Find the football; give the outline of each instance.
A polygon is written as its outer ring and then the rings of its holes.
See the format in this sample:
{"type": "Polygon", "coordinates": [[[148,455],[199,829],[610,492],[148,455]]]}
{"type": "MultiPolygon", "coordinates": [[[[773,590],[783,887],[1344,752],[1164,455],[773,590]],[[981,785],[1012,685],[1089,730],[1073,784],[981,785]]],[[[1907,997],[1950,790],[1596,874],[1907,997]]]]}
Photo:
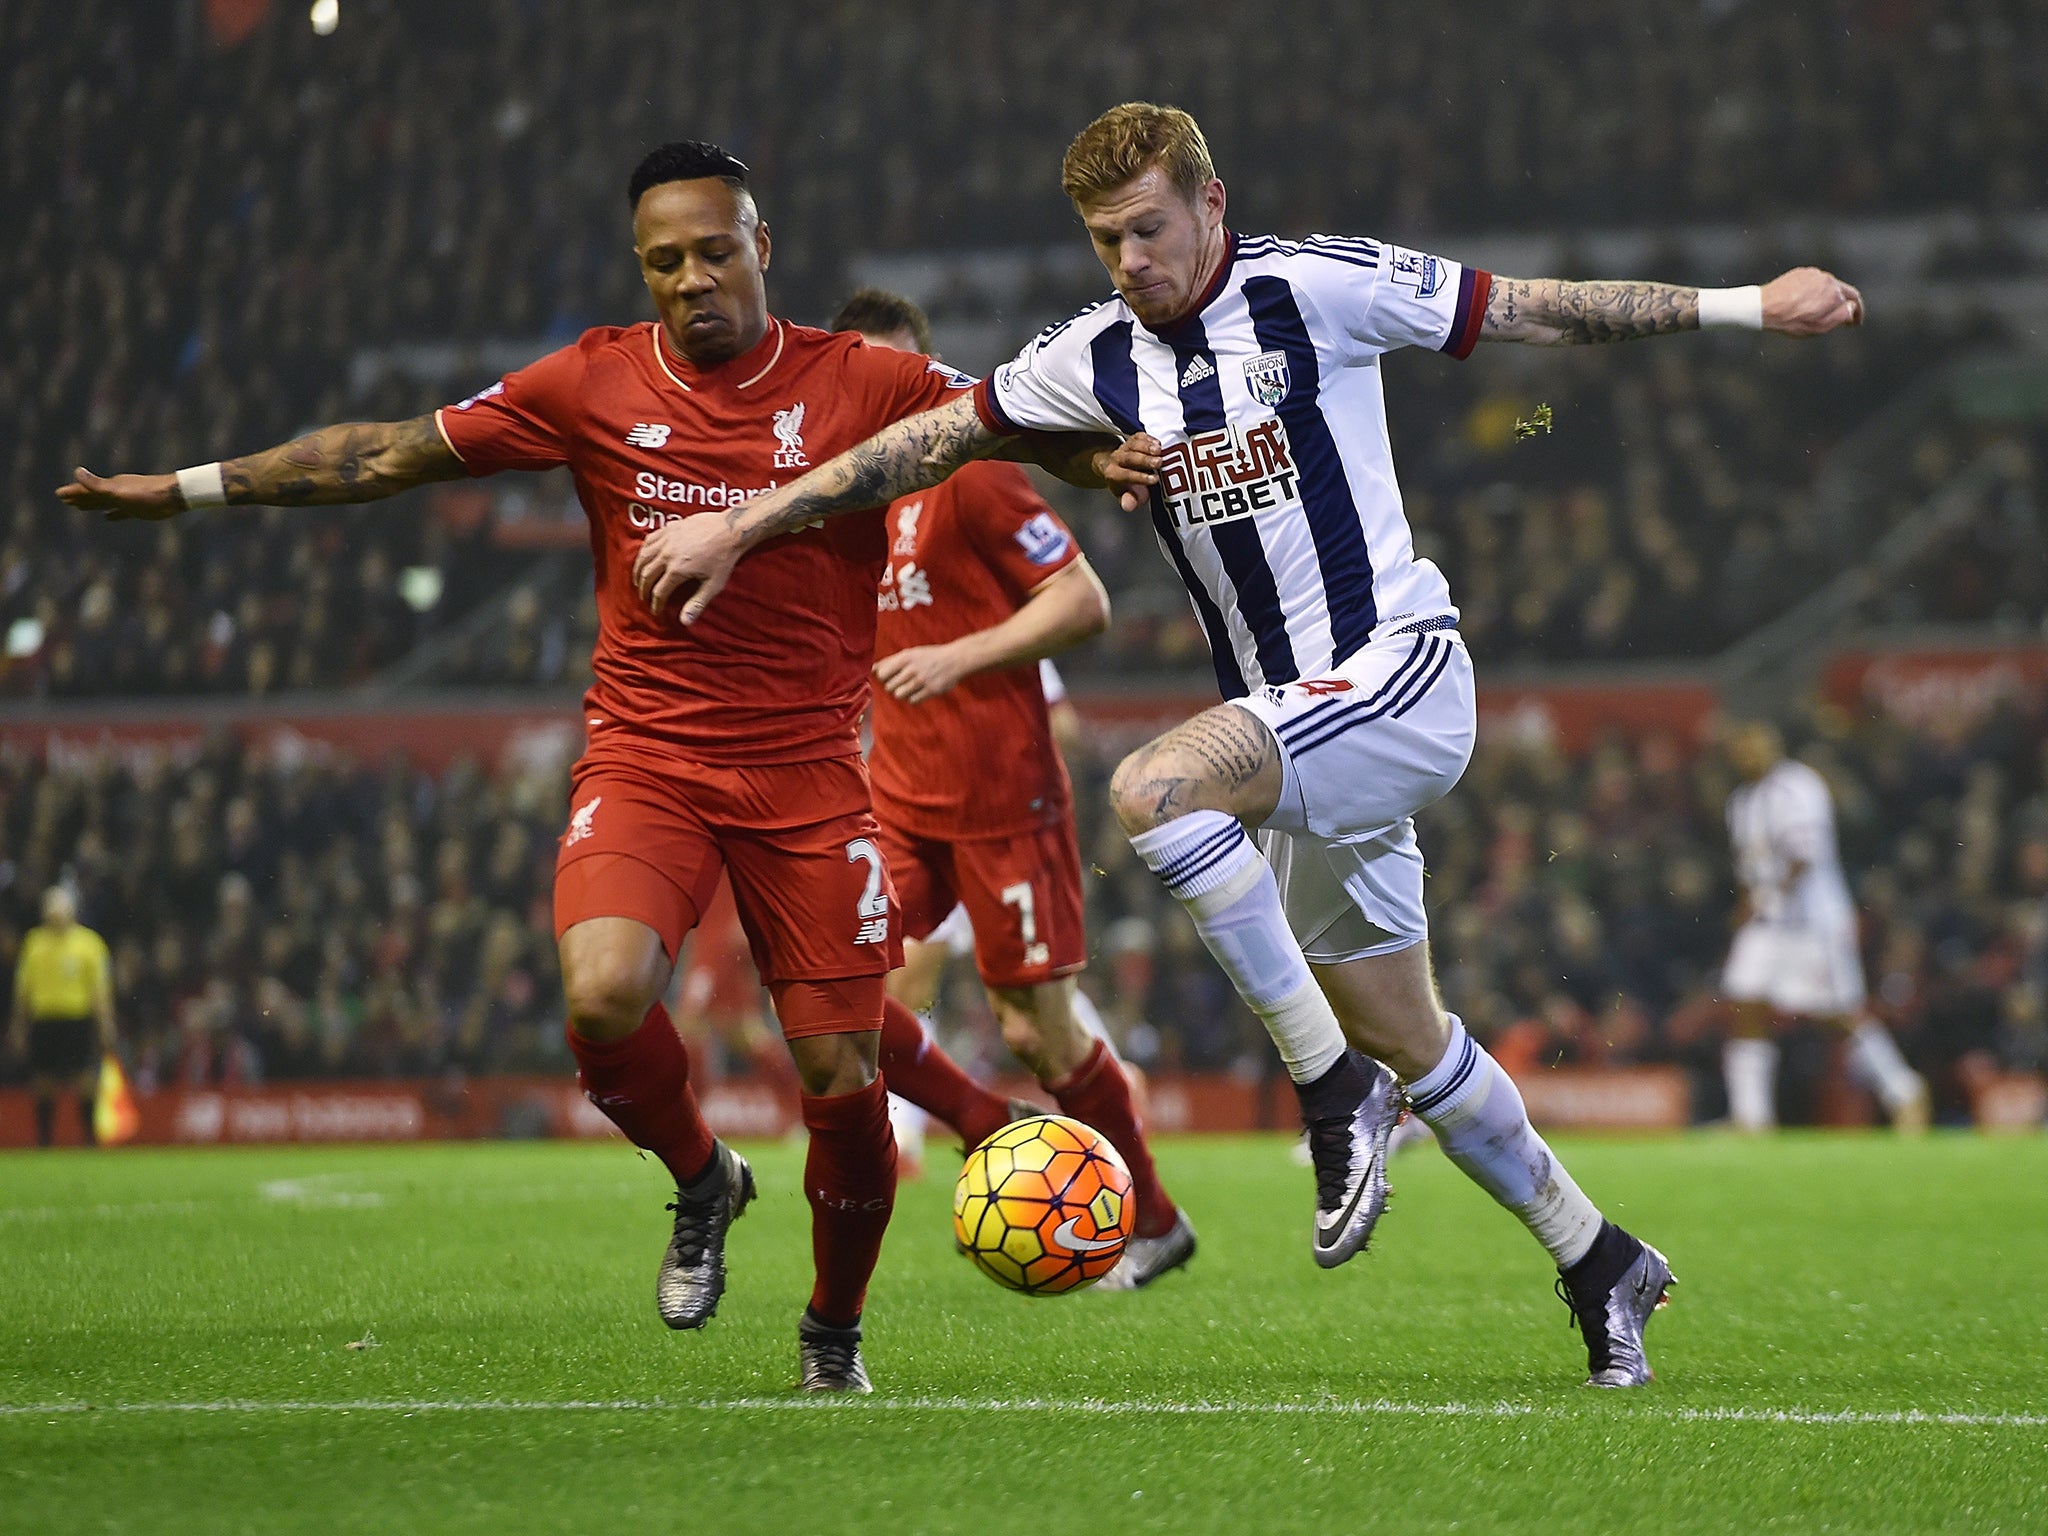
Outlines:
{"type": "Polygon", "coordinates": [[[955,1238],[984,1274],[1006,1288],[1034,1295],[1060,1294],[1088,1287],[1115,1267],[1135,1226],[1136,1210],[1130,1174],[1115,1148],[1090,1126],[1066,1117],[1048,1115],[1018,1121],[994,1133],[968,1156],[956,1186],[953,1206],[955,1238]]]}

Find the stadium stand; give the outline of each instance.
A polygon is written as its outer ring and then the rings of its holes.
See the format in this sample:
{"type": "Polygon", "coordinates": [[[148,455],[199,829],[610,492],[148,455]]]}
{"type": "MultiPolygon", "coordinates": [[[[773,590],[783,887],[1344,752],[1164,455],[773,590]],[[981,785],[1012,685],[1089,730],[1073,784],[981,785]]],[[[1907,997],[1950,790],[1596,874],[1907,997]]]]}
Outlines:
{"type": "MultiPolygon", "coordinates": [[[[1942,277],[1998,281],[2042,264],[2000,221],[2038,207],[2048,96],[2026,72],[2048,49],[2048,11],[2014,0],[1958,8],[1595,0],[1566,16],[1488,1],[1449,18],[1416,6],[1333,9],[1313,51],[1283,45],[1255,6],[1043,7],[993,45],[993,7],[818,5],[546,7],[508,0],[353,6],[331,39],[286,7],[233,43],[207,35],[203,8],[80,0],[0,10],[0,634],[0,696],[59,700],[326,690],[374,681],[569,692],[583,675],[594,618],[577,549],[543,548],[561,486],[449,487],[380,507],[107,530],[66,513],[48,494],[73,464],[175,466],[274,441],[318,420],[415,415],[594,323],[641,316],[646,301],[621,247],[621,170],[646,144],[686,131],[724,139],[755,165],[777,236],[777,304],[817,320],[840,298],[847,254],[1042,245],[1069,229],[1052,151],[1103,102],[1140,93],[1180,101],[1207,125],[1245,227],[1370,229],[1446,244],[1474,232],[1967,211],[1973,232],[1931,258],[1942,277]],[[770,80],[810,110],[762,114],[751,100],[770,80]]],[[[75,880],[86,920],[113,938],[126,1038],[143,1084],[562,1067],[547,886],[563,788],[549,773],[251,757],[223,735],[195,759],[0,757],[0,968],[52,879],[75,880]]],[[[1389,362],[1389,409],[1420,542],[1449,572],[1473,650],[1486,666],[1713,657],[1824,586],[1850,559],[1828,514],[1828,459],[1943,364],[2002,339],[1968,315],[1926,313],[1815,349],[1720,335],[1678,347],[1389,362]],[[1551,431],[1516,431],[1547,405],[1551,431]]],[[[1730,902],[1718,761],[1669,735],[1606,739],[1583,753],[1496,734],[1424,828],[1448,999],[1505,1060],[1687,1064],[1715,1114],[1717,1015],[1707,1001],[1730,902]]],[[[1807,749],[1835,783],[1878,1004],[1953,1115],[1989,1067],[2037,1068],[2048,1053],[2048,799],[2041,714],[2022,701],[1964,723],[1816,713],[1807,749]]],[[[1950,623],[2038,637],[2048,622],[2037,486],[2048,445],[2038,409],[1992,422],[1952,409],[1912,417],[1864,488],[1882,529],[1940,495],[1995,438],[2019,453],[1987,515],[1945,525],[1841,611],[1863,627],[1950,623]]],[[[1203,1070],[1270,1071],[1264,1038],[1103,812],[1107,761],[1076,764],[1097,960],[1088,982],[1140,1061],[1203,1070]]],[[[1116,596],[1117,627],[1072,666],[1082,682],[1144,684],[1201,667],[1202,640],[1141,523],[1072,499],[1062,502],[1116,596]]],[[[1097,295],[1055,275],[1020,284],[1015,310],[1044,317],[1097,295]]],[[[1000,1054],[963,985],[956,1012],[1000,1054]]]]}
{"type": "Polygon", "coordinates": [[[459,762],[437,778],[413,771],[400,754],[378,767],[277,758],[256,762],[223,732],[187,763],[144,752],[64,765],[11,753],[0,760],[6,858],[0,861],[0,950],[10,967],[37,891],[64,874],[110,934],[123,1030],[139,1082],[199,1085],[317,1076],[381,1076],[558,1065],[566,1060],[548,891],[566,784],[557,772],[516,770],[490,778],[459,762]]]}
{"type": "MultiPolygon", "coordinates": [[[[1700,1117],[1720,1114],[1719,1046],[1726,1020],[1713,1000],[1734,894],[1722,808],[1734,780],[1716,751],[1695,751],[1671,733],[1607,738],[1580,755],[1501,731],[1486,736],[1460,788],[1419,820],[1431,867],[1432,945],[1446,1001],[1517,1073],[1559,1063],[1603,1066],[1668,1061],[1691,1069],[1700,1117]]],[[[2003,702],[1978,722],[1952,719],[1920,725],[1818,705],[1801,721],[1805,755],[1832,783],[1863,923],[1862,944],[1875,1007],[1931,1081],[1944,1114],[1966,1117],[1971,1085],[1992,1070],[2037,1070],[2048,1057],[2048,730],[2038,702],[2003,702]]],[[[1098,810],[1109,765],[1097,764],[1082,795],[1084,848],[1107,877],[1091,883],[1091,928],[1103,945],[1093,977],[1113,1018],[1181,1021],[1178,1028],[1137,1031],[1171,1065],[1255,1067],[1260,1032],[1205,972],[1191,930],[1098,810]]],[[[1806,1095],[1825,1070],[1826,1037],[1804,1036],[1806,1095]]]]}
{"type": "MultiPolygon", "coordinates": [[[[553,1068],[564,1062],[548,891],[564,787],[556,769],[513,766],[491,776],[460,762],[435,778],[395,757],[377,767],[318,757],[252,756],[222,733],[189,762],[134,753],[57,763],[16,752],[0,755],[0,963],[9,964],[46,884],[66,874],[79,889],[82,917],[112,938],[125,1035],[141,1083],[203,1084],[553,1068]]],[[[1665,734],[1607,738],[1580,755],[1500,731],[1486,739],[1459,791],[1425,815],[1438,969],[1448,1003],[1515,1068],[1672,1062],[1693,1070],[1700,1114],[1715,1113],[1721,1016],[1712,1001],[1733,894],[1720,809],[1732,781],[1718,757],[1665,734]]],[[[1976,721],[1906,722],[1822,707],[1804,719],[1805,754],[1833,784],[1864,923],[1863,947],[1876,1005],[1951,1115],[1966,1114],[1971,1081],[1991,1070],[2037,1070],[2048,1058],[2048,723],[2040,707],[2007,700],[1976,721]]],[[[1087,981],[1134,1057],[1147,1066],[1260,1074],[1268,1065],[1263,1035],[1106,815],[1107,755],[1086,750],[1076,765],[1095,959],[1087,981]]],[[[963,974],[951,1010],[963,1057],[1000,1061],[1001,1046],[963,974]]]]}
{"type": "MultiPolygon", "coordinates": [[[[1965,206],[1995,221],[1941,261],[1944,272],[2000,273],[2028,260],[1994,223],[2039,193],[2029,157],[2048,109],[2020,77],[2043,15],[2016,0],[1973,7],[1965,23],[1894,5],[1837,38],[1836,7],[1595,4],[1557,19],[1501,4],[1459,14],[1459,47],[1437,46],[1451,19],[1425,11],[1337,12],[1305,56],[1241,6],[1139,7],[1112,26],[1084,7],[1049,7],[1021,45],[989,46],[992,18],[973,9],[772,4],[695,16],[684,48],[671,8],[628,4],[570,13],[503,0],[356,9],[331,39],[278,10],[232,46],[205,35],[199,6],[143,8],[89,0],[0,17],[0,222],[18,234],[0,254],[0,396],[18,404],[0,430],[0,619],[11,641],[0,692],[49,696],[331,687],[370,677],[525,577],[534,560],[485,537],[479,501],[449,492],[373,512],[325,515],[317,544],[281,513],[164,548],[153,531],[84,529],[46,496],[73,463],[179,464],[278,439],[316,420],[412,415],[489,380],[492,340],[526,336],[528,356],[594,322],[641,315],[645,301],[619,247],[618,167],[680,125],[727,140],[756,163],[779,235],[775,284],[785,309],[815,319],[837,300],[846,252],[1040,241],[1066,224],[1050,150],[1101,101],[1142,91],[1180,99],[1205,121],[1233,178],[1234,203],[1247,227],[1396,229],[1418,241],[1483,229],[1965,206]],[[814,107],[800,118],[749,112],[750,64],[766,61],[814,107]],[[1597,113],[1554,70],[1565,51],[1613,85],[1597,113]],[[443,348],[433,368],[362,364],[423,341],[443,348]],[[1303,124],[1326,125],[1318,153],[1303,153],[1303,124]],[[567,92],[567,79],[610,80],[605,92],[567,92]]],[[[1708,652],[1783,602],[1812,564],[1800,542],[1800,488],[1812,456],[1884,399],[1928,338],[1895,331],[1856,347],[1762,352],[1763,372],[1672,357],[1575,359],[1538,387],[1499,361],[1472,371],[1402,367],[1396,439],[1438,442],[1419,512],[1457,582],[1482,659],[1554,659],[1708,652]],[[1516,401],[1553,402],[1558,436],[1508,451],[1516,401]],[[1523,562],[1521,538],[1586,556],[1523,562]]],[[[1178,603],[1161,602],[1145,538],[1099,516],[1088,540],[1130,599],[1104,665],[1182,668],[1199,642],[1178,603]]],[[[454,650],[436,680],[499,683],[570,675],[556,649],[536,644],[528,666],[454,650]]],[[[1058,291],[1017,296],[1032,311],[1069,300],[1058,291]]]]}

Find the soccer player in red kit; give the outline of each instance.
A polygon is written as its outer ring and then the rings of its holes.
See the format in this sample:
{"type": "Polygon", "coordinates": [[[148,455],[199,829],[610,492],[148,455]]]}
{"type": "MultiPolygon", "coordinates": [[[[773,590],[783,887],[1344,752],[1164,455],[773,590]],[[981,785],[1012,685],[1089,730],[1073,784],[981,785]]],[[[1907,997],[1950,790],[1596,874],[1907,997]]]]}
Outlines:
{"type": "MultiPolygon", "coordinates": [[[[1160,1181],[1121,1063],[1073,1015],[1074,978],[1088,959],[1070,781],[1053,735],[1037,662],[1103,631],[1109,620],[1108,597],[1070,532],[1016,464],[981,461],[888,509],[890,548],[880,593],[870,760],[877,815],[909,942],[926,941],[960,900],[974,926],[976,963],[1007,1042],[1066,1113],[1108,1135],[1132,1171],[1138,1214],[1137,1235],[1102,1287],[1137,1289],[1192,1257],[1195,1233],[1160,1181]]],[[[882,1027],[881,1068],[891,1091],[955,1126],[972,1146],[1011,1118],[1006,1101],[973,1083],[936,1046],[908,1011],[891,1010],[882,1027]]],[[[871,288],[849,298],[831,327],[907,353],[930,353],[930,325],[918,305],[871,288]]]]}
{"type": "Polygon", "coordinates": [[[893,1205],[896,1155],[876,1063],[885,974],[899,962],[900,940],[858,743],[886,544],[880,511],[797,532],[764,548],[712,623],[689,628],[639,602],[630,575],[640,540],[668,522],[737,505],[900,418],[959,396],[970,381],[926,359],[795,326],[768,313],[764,278],[772,248],[740,162],[715,146],[683,141],[650,152],[628,182],[635,248],[658,320],[596,330],[458,404],[408,422],[333,426],[255,455],[166,475],[101,478],[81,470],[59,494],[71,505],[150,519],[219,504],[299,505],[373,500],[430,481],[569,465],[590,524],[600,624],[585,712],[588,746],[576,769],[553,895],[571,1044],[585,1091],[630,1140],[659,1157],[677,1182],[674,1231],[658,1275],[657,1305],[671,1328],[702,1327],[725,1288],[725,1233],[755,1192],[749,1165],[710,1134],[691,1090],[687,1056],[660,1001],[679,947],[728,870],[743,926],[802,1079],[816,1282],[798,1328],[805,1390],[870,1391],[858,1346],[865,1293],[893,1205]]]}

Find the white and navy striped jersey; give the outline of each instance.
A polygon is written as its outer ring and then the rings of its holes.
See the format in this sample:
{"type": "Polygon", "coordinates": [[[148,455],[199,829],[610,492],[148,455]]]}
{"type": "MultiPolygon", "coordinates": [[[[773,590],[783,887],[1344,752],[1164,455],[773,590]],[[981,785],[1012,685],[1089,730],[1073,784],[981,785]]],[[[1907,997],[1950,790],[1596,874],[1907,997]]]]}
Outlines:
{"type": "Polygon", "coordinates": [[[1804,763],[1786,758],[1753,783],[1741,785],[1729,796],[1727,816],[1739,876],[1757,918],[1767,923],[1800,928],[1824,928],[1853,919],[1854,905],[1840,861],[1830,792],[1822,775],[1804,763]],[[1796,883],[1786,879],[1794,863],[1805,866],[1796,883]]]}
{"type": "Polygon", "coordinates": [[[1224,697],[1321,674],[1380,635],[1457,620],[1442,572],[1415,554],[1393,468],[1377,359],[1395,347],[1424,344],[1463,358],[1476,341],[1491,278],[1438,257],[1364,239],[1313,236],[1298,242],[1230,234],[1224,263],[1203,299],[1184,317],[1155,335],[1117,296],[1050,328],[976,388],[976,405],[992,431],[1148,432],[1166,446],[1166,461],[1151,511],[1162,549],[1180,573],[1207,635],[1224,697]]]}

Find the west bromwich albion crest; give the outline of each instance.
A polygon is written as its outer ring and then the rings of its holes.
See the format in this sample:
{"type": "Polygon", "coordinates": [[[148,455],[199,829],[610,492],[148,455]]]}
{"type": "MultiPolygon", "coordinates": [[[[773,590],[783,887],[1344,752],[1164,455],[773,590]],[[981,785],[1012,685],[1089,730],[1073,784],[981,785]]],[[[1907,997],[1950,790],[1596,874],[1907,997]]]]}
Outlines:
{"type": "Polygon", "coordinates": [[[1246,361],[1243,366],[1248,388],[1255,399],[1264,406],[1277,407],[1287,396],[1290,385],[1290,374],[1287,354],[1281,351],[1268,351],[1246,361]]]}

